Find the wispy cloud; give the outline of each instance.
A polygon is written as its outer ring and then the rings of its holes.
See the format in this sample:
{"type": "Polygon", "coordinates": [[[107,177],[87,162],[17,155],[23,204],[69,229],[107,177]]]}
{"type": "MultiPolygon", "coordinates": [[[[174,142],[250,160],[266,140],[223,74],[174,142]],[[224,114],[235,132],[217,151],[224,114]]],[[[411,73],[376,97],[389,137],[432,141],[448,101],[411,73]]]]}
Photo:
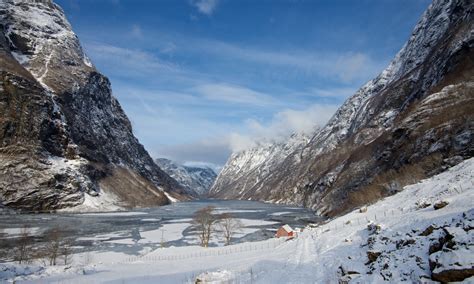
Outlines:
{"type": "Polygon", "coordinates": [[[276,101],[272,96],[241,86],[224,83],[219,83],[215,84],[207,84],[196,86],[191,90],[203,96],[205,99],[237,104],[245,104],[259,106],[267,106],[272,104],[276,101]]]}
{"type": "Polygon", "coordinates": [[[251,63],[260,64],[298,69],[300,73],[307,76],[334,77],[346,83],[356,79],[365,78],[369,75],[373,75],[380,71],[386,63],[375,60],[369,55],[361,52],[341,52],[337,53],[329,52],[324,52],[315,50],[310,52],[305,50],[289,49],[282,51],[277,51],[269,49],[228,43],[214,40],[202,40],[196,39],[192,47],[194,51],[211,54],[228,58],[233,58],[246,61],[251,63]]]}
{"type": "Polygon", "coordinates": [[[212,15],[214,12],[219,2],[218,0],[191,0],[191,4],[196,7],[199,12],[208,16],[212,15]]]}
{"type": "Polygon", "coordinates": [[[175,72],[179,71],[178,66],[169,62],[164,61],[157,57],[154,53],[148,52],[142,50],[126,48],[102,43],[92,42],[88,42],[85,44],[87,53],[96,61],[98,61],[110,68],[118,68],[118,70],[123,70],[129,73],[135,71],[139,74],[143,73],[147,74],[159,71],[175,72]]]}

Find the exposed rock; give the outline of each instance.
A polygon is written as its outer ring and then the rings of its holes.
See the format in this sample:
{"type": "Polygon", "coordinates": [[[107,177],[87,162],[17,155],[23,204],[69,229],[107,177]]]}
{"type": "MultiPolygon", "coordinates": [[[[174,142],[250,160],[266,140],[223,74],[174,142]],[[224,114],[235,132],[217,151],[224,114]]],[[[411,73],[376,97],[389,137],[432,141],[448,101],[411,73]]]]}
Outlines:
{"type": "Polygon", "coordinates": [[[396,244],[396,248],[399,249],[406,246],[412,245],[416,243],[416,241],[417,240],[409,238],[411,239],[406,239],[397,241],[396,244]]]}
{"type": "Polygon", "coordinates": [[[423,232],[418,235],[422,236],[428,236],[433,233],[433,232],[435,228],[433,225],[431,225],[427,227],[423,232]]]}
{"type": "Polygon", "coordinates": [[[153,161],[144,148],[133,135],[131,124],[117,100],[113,97],[109,81],[97,71],[83,51],[78,39],[72,30],[61,8],[50,0],[36,1],[5,0],[0,2],[0,198],[4,206],[20,209],[45,211],[80,205],[84,200],[84,194],[97,197],[103,191],[114,191],[116,187],[104,187],[108,179],[120,184],[128,184],[127,193],[122,195],[124,206],[139,206],[160,205],[170,203],[166,193],[177,199],[186,199],[187,194],[177,182],[162,171],[153,161]]]}
{"type": "Polygon", "coordinates": [[[431,204],[429,201],[423,200],[421,200],[417,202],[416,205],[418,209],[423,209],[428,207],[432,205],[431,204]]]}
{"type": "Polygon", "coordinates": [[[462,281],[470,277],[474,276],[474,267],[470,267],[472,268],[461,268],[457,269],[455,268],[440,270],[432,274],[432,278],[433,280],[445,283],[462,281]]]}
{"type": "Polygon", "coordinates": [[[368,231],[370,235],[373,234],[377,234],[381,229],[381,225],[379,224],[371,223],[370,222],[367,226],[368,231]]]}
{"type": "Polygon", "coordinates": [[[436,237],[429,239],[431,240],[429,248],[429,254],[432,254],[442,249],[445,243],[446,243],[454,237],[450,235],[449,235],[445,229],[438,229],[433,232],[437,232],[436,237]]]}
{"type": "Polygon", "coordinates": [[[381,252],[373,251],[367,251],[367,256],[368,260],[369,260],[367,264],[369,264],[377,260],[377,259],[381,254],[381,252]]]}
{"type": "MultiPolygon", "coordinates": [[[[432,279],[438,281],[446,283],[447,282],[454,282],[461,281],[467,278],[474,276],[474,257],[471,250],[467,247],[465,247],[452,250],[440,251],[430,256],[430,264],[432,271],[432,279]]],[[[473,247],[471,244],[471,248],[473,247]]]]}
{"type": "Polygon", "coordinates": [[[438,201],[440,202],[436,202],[433,206],[434,209],[437,210],[441,209],[448,205],[450,203],[446,201],[438,201]]]}
{"type": "Polygon", "coordinates": [[[315,209],[319,214],[332,216],[339,214],[397,192],[405,185],[413,183],[442,171],[445,166],[456,162],[462,158],[472,157],[474,153],[473,131],[474,127],[474,37],[474,5],[472,1],[462,0],[445,1],[435,0],[430,6],[415,27],[408,41],[384,71],[365,85],[343,104],[330,121],[307,142],[275,160],[274,156],[252,155],[253,150],[233,154],[222,171],[211,191],[215,197],[249,199],[301,205],[315,209]],[[244,156],[256,157],[252,167],[244,167],[241,161],[244,156]]]}
{"type": "Polygon", "coordinates": [[[359,274],[360,276],[360,272],[352,270],[350,270],[341,265],[338,269],[337,273],[339,277],[338,283],[341,284],[347,284],[351,282],[351,280],[355,279],[359,274]]]}

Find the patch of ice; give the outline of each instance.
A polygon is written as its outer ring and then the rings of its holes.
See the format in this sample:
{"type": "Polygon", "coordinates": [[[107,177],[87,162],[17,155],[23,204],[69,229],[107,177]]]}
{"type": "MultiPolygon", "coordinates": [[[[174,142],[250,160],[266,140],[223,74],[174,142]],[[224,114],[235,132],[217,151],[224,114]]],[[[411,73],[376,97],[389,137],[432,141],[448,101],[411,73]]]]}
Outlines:
{"type": "Polygon", "coordinates": [[[114,217],[119,216],[117,217],[124,216],[131,216],[142,215],[146,215],[149,213],[143,212],[138,212],[129,211],[125,212],[112,212],[94,213],[84,213],[80,215],[87,216],[99,216],[114,217]]]}
{"type": "Polygon", "coordinates": [[[159,243],[162,241],[167,242],[179,240],[184,237],[183,231],[192,225],[189,223],[174,223],[172,224],[165,224],[161,227],[159,229],[147,231],[140,232],[141,238],[140,243],[159,243]]]}
{"type": "MultiPolygon", "coordinates": [[[[15,238],[19,237],[22,233],[24,229],[25,228],[0,228],[0,235],[4,234],[8,235],[3,237],[4,238],[15,238]]],[[[34,236],[39,235],[41,231],[39,227],[28,227],[27,229],[26,227],[29,236],[34,236]]]]}

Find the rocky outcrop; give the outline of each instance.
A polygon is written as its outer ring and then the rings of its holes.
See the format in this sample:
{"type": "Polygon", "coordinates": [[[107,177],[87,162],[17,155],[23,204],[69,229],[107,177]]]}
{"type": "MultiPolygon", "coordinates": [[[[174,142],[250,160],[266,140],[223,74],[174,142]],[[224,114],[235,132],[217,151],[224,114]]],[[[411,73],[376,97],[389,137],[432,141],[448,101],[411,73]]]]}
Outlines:
{"type": "Polygon", "coordinates": [[[185,188],[186,192],[192,196],[202,198],[206,197],[217,176],[215,172],[211,168],[204,166],[189,166],[181,165],[168,159],[160,158],[155,160],[156,164],[164,171],[178,182],[181,186],[185,188]]]}
{"type": "MultiPolygon", "coordinates": [[[[315,134],[305,146],[290,153],[269,171],[252,178],[246,191],[258,192],[254,199],[307,206],[324,215],[336,215],[401,190],[403,186],[439,172],[452,165],[454,160],[464,159],[473,156],[474,104],[474,32],[474,3],[464,0],[436,0],[431,4],[418,23],[408,41],[385,70],[378,76],[366,84],[342,105],[325,127],[315,134]]],[[[220,198],[231,198],[247,184],[245,178],[237,183],[216,184],[212,191],[220,198]]],[[[231,181],[233,177],[247,175],[225,166],[223,170],[231,181]]],[[[239,154],[234,154],[226,165],[233,165],[239,154]]],[[[259,172],[261,167],[253,167],[251,172],[259,172]]],[[[227,178],[221,174],[218,180],[227,178]]]]}
{"type": "Polygon", "coordinates": [[[472,253],[474,246],[472,236],[472,231],[473,229],[469,223],[472,219],[472,212],[464,213],[464,220],[458,220],[456,226],[448,226],[437,230],[440,231],[441,237],[434,240],[434,242],[430,249],[429,263],[432,274],[431,276],[433,280],[445,283],[462,281],[473,276],[474,276],[474,257],[472,253]]]}
{"type": "Polygon", "coordinates": [[[105,190],[113,192],[115,187],[106,185],[111,183],[128,184],[127,192],[114,192],[120,197],[122,206],[146,206],[167,204],[169,200],[167,195],[177,199],[186,199],[187,195],[183,188],[157,166],[133,134],[131,125],[119,103],[113,96],[109,80],[98,72],[84,53],[78,40],[60,7],[51,1],[29,1],[8,0],[0,2],[0,200],[6,207],[45,211],[83,204],[85,193],[95,197],[105,190]]]}

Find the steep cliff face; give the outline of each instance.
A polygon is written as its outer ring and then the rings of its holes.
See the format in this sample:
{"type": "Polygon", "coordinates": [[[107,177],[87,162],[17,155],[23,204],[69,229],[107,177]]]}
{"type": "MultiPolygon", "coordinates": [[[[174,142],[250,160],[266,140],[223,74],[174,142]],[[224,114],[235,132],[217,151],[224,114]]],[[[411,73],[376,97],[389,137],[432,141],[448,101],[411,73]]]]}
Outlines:
{"type": "MultiPolygon", "coordinates": [[[[457,0],[445,1],[440,0],[432,3],[415,28],[407,43],[383,72],[365,85],[344,103],[324,128],[311,138],[307,145],[287,155],[279,166],[261,178],[251,190],[258,193],[259,200],[277,201],[311,207],[322,214],[334,215],[393,193],[405,185],[440,171],[448,166],[473,155],[474,107],[474,4],[470,1],[457,0]]],[[[218,197],[228,198],[225,188],[215,188],[218,197]]],[[[232,188],[230,192],[240,190],[232,188]]]]}
{"type": "Polygon", "coordinates": [[[186,191],[189,195],[201,198],[207,197],[209,191],[215,180],[217,176],[215,172],[211,168],[204,166],[200,167],[196,166],[189,166],[181,165],[168,159],[161,158],[154,160],[160,168],[173,178],[181,185],[186,189],[186,191]]]}
{"type": "Polygon", "coordinates": [[[156,165],[143,147],[133,135],[131,125],[117,100],[113,97],[109,80],[98,72],[84,53],[78,40],[60,7],[51,1],[33,1],[5,0],[0,3],[0,187],[0,199],[5,206],[33,210],[51,210],[83,204],[85,194],[98,197],[105,191],[115,196],[121,206],[140,206],[161,205],[169,202],[167,195],[177,199],[187,199],[183,188],[156,165]]]}

